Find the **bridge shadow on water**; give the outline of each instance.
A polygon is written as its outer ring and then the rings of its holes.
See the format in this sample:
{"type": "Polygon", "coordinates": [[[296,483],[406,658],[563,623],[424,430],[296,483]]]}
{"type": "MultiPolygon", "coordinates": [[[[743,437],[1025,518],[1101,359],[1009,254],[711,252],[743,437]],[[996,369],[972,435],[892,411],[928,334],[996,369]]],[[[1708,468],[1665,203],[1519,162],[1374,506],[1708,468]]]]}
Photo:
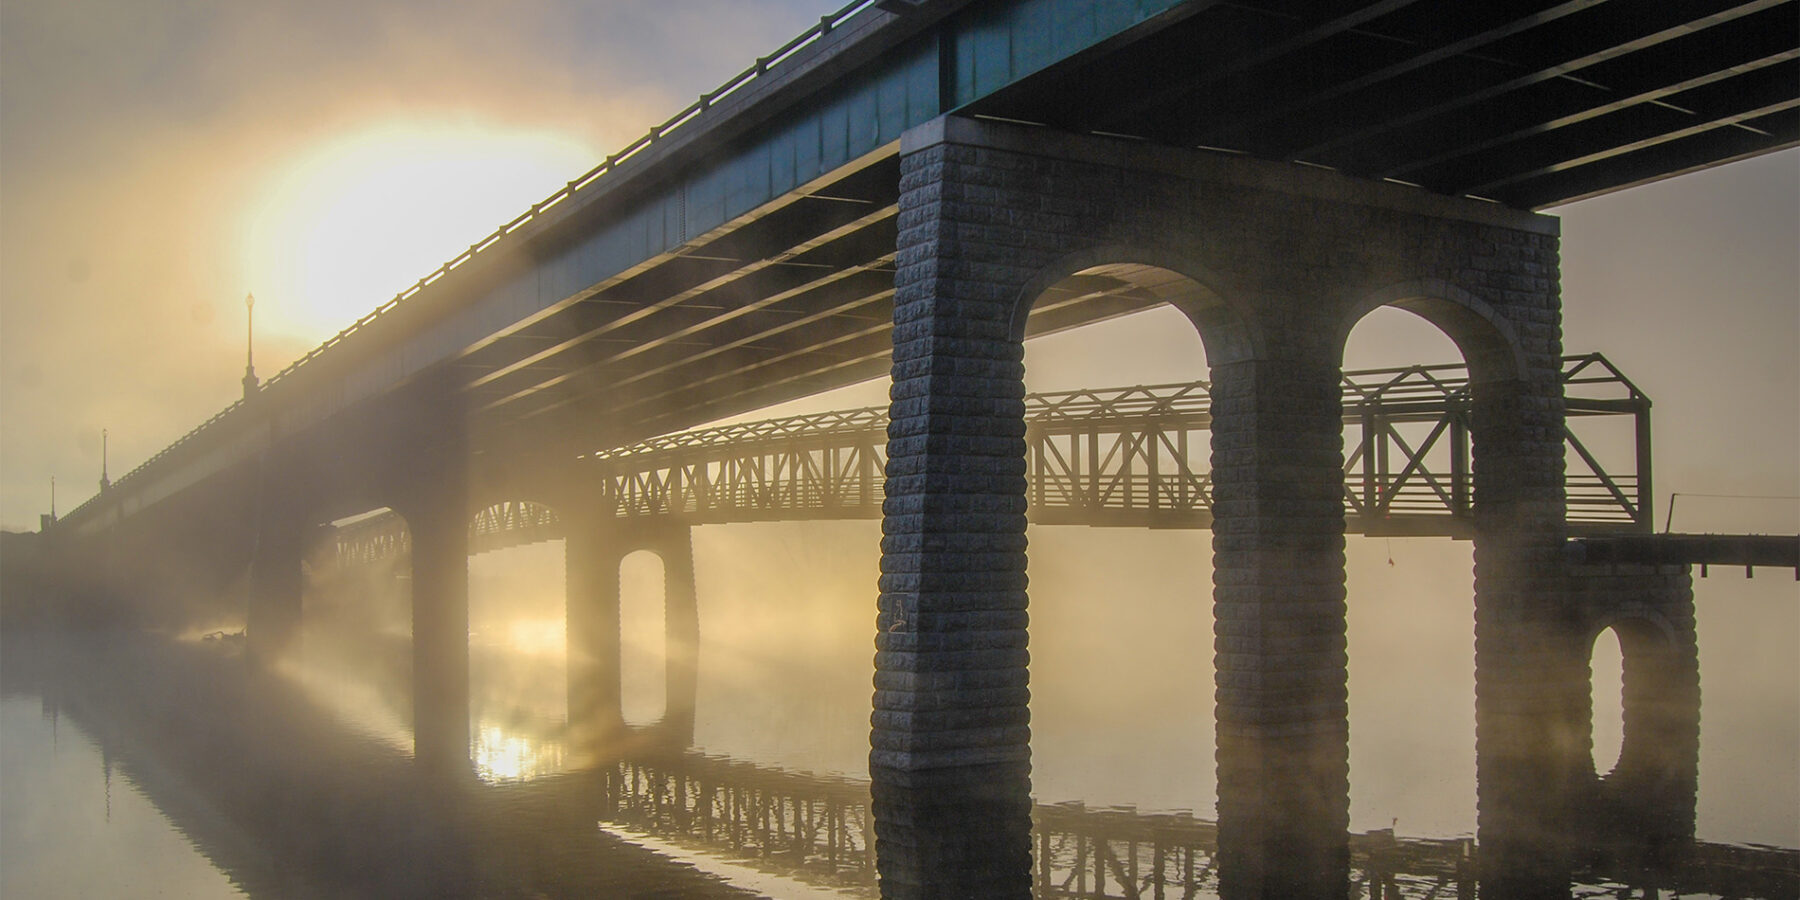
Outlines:
{"type": "MultiPolygon", "coordinates": [[[[875,896],[869,784],[693,753],[681,739],[659,741],[654,730],[640,731],[630,757],[603,761],[587,770],[496,785],[470,774],[430,775],[400,749],[346,727],[285,677],[258,673],[231,642],[175,641],[135,634],[9,634],[0,663],[7,695],[32,695],[94,736],[118,766],[218,868],[253,897],[592,897],[875,896]]],[[[1214,823],[1185,813],[1158,813],[1066,803],[1039,806],[1034,813],[1034,893],[1041,898],[1171,898],[1218,897],[1214,823]]],[[[1597,828],[1570,855],[1579,861],[1574,883],[1546,885],[1531,873],[1508,873],[1508,885],[1537,883],[1556,896],[1800,897],[1800,852],[1690,842],[1656,845],[1630,840],[1630,823],[1620,829],[1597,828]]],[[[1352,897],[1442,898],[1513,896],[1513,890],[1480,890],[1479,848],[1467,839],[1404,839],[1384,830],[1350,836],[1352,897]]]]}

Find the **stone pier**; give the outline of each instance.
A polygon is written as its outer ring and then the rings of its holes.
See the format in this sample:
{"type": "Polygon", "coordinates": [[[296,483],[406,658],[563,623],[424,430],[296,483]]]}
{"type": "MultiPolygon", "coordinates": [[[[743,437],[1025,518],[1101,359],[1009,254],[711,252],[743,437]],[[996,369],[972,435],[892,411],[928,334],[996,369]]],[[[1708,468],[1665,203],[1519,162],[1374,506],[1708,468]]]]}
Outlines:
{"type": "Polygon", "coordinates": [[[620,585],[620,566],[626,555],[646,549],[658,556],[664,566],[665,676],[666,708],[661,718],[648,729],[650,738],[682,748],[692,744],[698,681],[698,610],[690,527],[680,523],[631,521],[615,518],[608,507],[592,501],[562,514],[566,523],[565,564],[566,568],[569,723],[578,754],[588,760],[611,757],[630,733],[622,717],[620,585]]]}
{"type": "Polygon", "coordinates": [[[466,769],[469,763],[469,686],[468,523],[470,519],[467,476],[459,456],[447,455],[443,460],[427,460],[421,465],[419,477],[407,500],[392,507],[405,518],[412,536],[413,704],[415,758],[422,767],[447,772],[466,769]]]}
{"type": "MultiPolygon", "coordinates": [[[[1214,387],[1213,456],[1220,875],[1226,897],[1342,897],[1348,894],[1348,777],[1340,364],[1343,341],[1362,314],[1389,304],[1431,319],[1461,347],[1475,376],[1476,515],[1482,519],[1484,619],[1510,648],[1533,631],[1540,587],[1533,564],[1561,541],[1561,423],[1556,221],[1512,210],[1293,166],[950,116],[918,127],[903,137],[892,390],[871,757],[881,891],[888,898],[1028,897],[1030,889],[1030,768],[1022,344],[1033,301],[1065,277],[1092,271],[1142,285],[1186,313],[1202,338],[1214,387]]],[[[1509,698],[1503,706],[1543,734],[1566,725],[1563,693],[1544,703],[1509,698]]]]}

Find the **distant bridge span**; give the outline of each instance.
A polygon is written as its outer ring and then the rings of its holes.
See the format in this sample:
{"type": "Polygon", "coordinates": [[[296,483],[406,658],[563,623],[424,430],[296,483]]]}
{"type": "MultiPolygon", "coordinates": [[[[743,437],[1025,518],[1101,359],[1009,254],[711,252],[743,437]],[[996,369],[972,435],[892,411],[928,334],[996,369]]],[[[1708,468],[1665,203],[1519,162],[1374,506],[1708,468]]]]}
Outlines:
{"type": "MultiPolygon", "coordinates": [[[[888,420],[886,407],[868,407],[770,419],[681,432],[587,455],[590,477],[604,482],[600,495],[616,517],[670,517],[691,525],[770,521],[875,519],[881,517],[888,420]]],[[[1204,529],[1212,525],[1209,467],[1210,386],[1204,382],[1027,394],[1027,516],[1037,524],[1204,529]]],[[[1346,530],[1354,534],[1468,537],[1471,521],[1467,369],[1455,364],[1346,372],[1344,376],[1346,530]]],[[[1652,522],[1646,460],[1650,400],[1603,357],[1593,354],[1564,359],[1570,468],[1566,476],[1570,528],[1579,534],[1648,531],[1652,522]],[[1632,452],[1624,467],[1609,467],[1577,436],[1580,420],[1594,416],[1633,416],[1632,452]]],[[[553,507],[517,499],[483,508],[469,525],[470,551],[477,553],[561,538],[565,528],[553,507]]],[[[404,523],[392,514],[364,519],[337,530],[338,560],[351,565],[401,555],[409,549],[404,523]]]]}

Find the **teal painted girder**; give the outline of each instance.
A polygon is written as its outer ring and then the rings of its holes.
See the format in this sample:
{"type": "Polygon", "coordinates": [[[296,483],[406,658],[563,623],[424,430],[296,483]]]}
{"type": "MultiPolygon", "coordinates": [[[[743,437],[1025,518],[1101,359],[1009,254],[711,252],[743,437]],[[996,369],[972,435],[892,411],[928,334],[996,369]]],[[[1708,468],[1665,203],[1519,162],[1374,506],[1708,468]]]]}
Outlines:
{"type": "Polygon", "coordinates": [[[944,27],[941,38],[951,50],[947,68],[951,110],[974,103],[1054,64],[1067,60],[1184,5],[1194,5],[1188,0],[1017,0],[1013,2],[967,8],[944,27]]]}
{"type": "Polygon", "coordinates": [[[774,121],[759,136],[684,172],[668,189],[607,215],[607,223],[554,257],[542,261],[534,279],[539,307],[554,303],[661,254],[895,142],[904,131],[1004,89],[1037,72],[1087,51],[1184,4],[1185,0],[1018,0],[968,7],[861,70],[857,76],[774,121]]]}

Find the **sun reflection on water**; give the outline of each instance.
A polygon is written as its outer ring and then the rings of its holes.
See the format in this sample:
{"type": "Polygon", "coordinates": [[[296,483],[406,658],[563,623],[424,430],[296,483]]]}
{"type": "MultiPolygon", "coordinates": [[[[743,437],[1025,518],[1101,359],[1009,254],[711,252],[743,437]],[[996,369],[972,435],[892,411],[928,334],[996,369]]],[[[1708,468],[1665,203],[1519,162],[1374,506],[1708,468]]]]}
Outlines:
{"type": "Polygon", "coordinates": [[[478,777],[490,783],[526,781],[563,771],[566,752],[565,744],[559,740],[538,738],[518,733],[511,733],[496,725],[482,724],[476,730],[473,742],[472,755],[478,777]]]}

